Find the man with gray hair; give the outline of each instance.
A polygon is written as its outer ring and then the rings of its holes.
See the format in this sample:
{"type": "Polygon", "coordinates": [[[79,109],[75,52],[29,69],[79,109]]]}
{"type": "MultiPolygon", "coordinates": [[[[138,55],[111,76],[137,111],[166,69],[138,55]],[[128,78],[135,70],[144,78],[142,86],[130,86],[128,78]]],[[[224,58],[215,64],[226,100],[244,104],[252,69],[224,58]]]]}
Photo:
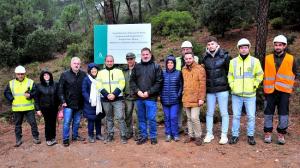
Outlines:
{"type": "Polygon", "coordinates": [[[70,69],[62,73],[60,77],[59,84],[59,97],[64,108],[64,112],[63,133],[63,144],[65,147],[69,146],[70,142],[69,141],[69,134],[71,122],[72,122],[72,140],[75,141],[83,141],[86,139],[78,135],[78,129],[80,124],[81,112],[83,108],[82,84],[83,79],[86,75],[86,73],[81,70],[80,71],[80,66],[81,62],[79,57],[73,57],[71,60],[70,69]]]}

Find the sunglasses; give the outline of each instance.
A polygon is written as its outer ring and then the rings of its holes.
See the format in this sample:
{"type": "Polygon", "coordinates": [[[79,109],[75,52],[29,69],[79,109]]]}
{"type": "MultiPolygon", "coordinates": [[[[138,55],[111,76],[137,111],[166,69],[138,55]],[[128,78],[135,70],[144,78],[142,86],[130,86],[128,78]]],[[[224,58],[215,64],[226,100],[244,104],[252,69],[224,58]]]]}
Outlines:
{"type": "Polygon", "coordinates": [[[135,58],[126,58],[126,60],[133,60],[135,58]]]}

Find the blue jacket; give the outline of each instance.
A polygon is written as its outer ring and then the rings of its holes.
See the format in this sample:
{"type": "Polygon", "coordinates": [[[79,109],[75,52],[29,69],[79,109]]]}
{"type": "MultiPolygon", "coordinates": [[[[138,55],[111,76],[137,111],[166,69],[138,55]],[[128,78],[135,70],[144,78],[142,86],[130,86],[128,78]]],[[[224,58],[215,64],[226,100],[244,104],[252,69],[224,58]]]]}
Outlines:
{"type": "Polygon", "coordinates": [[[166,60],[166,64],[169,60],[174,62],[174,68],[171,70],[167,70],[167,69],[163,71],[163,84],[161,94],[161,101],[162,105],[172,105],[180,103],[182,95],[183,83],[182,76],[181,72],[175,69],[176,65],[175,57],[173,56],[168,56],[166,60]]]}

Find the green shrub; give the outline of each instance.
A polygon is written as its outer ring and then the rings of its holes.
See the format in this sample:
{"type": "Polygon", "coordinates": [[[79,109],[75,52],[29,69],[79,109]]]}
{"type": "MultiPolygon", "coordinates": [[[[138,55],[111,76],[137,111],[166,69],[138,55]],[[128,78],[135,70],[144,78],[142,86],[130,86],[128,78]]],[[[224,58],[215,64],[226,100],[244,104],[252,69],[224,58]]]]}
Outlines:
{"type": "Polygon", "coordinates": [[[297,38],[298,37],[294,34],[291,34],[287,36],[287,41],[288,45],[292,45],[295,41],[297,38]]]}
{"type": "Polygon", "coordinates": [[[0,65],[6,65],[10,66],[14,65],[19,62],[19,57],[16,50],[14,48],[11,42],[3,41],[0,38],[0,65]]]}
{"type": "Polygon", "coordinates": [[[205,46],[204,46],[197,42],[193,40],[191,40],[193,47],[193,53],[197,56],[198,56],[200,60],[199,61],[203,60],[202,59],[202,56],[205,51],[205,46]]]}
{"type": "Polygon", "coordinates": [[[194,31],[196,24],[195,25],[196,22],[190,13],[186,11],[178,12],[180,11],[162,11],[157,15],[151,18],[150,22],[151,22],[153,30],[153,33],[164,36],[174,35],[182,37],[182,36],[190,34],[194,31]]]}
{"type": "Polygon", "coordinates": [[[282,17],[279,17],[275,18],[270,21],[271,25],[273,28],[274,29],[281,29],[283,27],[284,21],[282,17]]]}

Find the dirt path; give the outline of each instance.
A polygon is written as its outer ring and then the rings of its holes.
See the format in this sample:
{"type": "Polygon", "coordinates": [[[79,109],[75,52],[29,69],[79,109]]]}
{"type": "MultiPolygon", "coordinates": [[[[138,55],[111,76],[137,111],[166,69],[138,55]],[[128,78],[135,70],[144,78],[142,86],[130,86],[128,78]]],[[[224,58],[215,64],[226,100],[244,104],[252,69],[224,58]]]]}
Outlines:
{"type": "MultiPolygon", "coordinates": [[[[152,146],[149,142],[145,145],[137,146],[133,140],[129,140],[128,144],[122,145],[118,136],[114,135],[116,139],[113,143],[105,144],[100,140],[93,144],[85,142],[74,142],[68,147],[63,147],[61,143],[61,127],[58,131],[58,138],[59,144],[52,147],[46,146],[44,136],[43,125],[39,126],[42,140],[42,144],[38,145],[33,144],[29,125],[24,123],[23,136],[24,143],[18,148],[13,147],[15,142],[13,126],[2,123],[0,129],[0,167],[41,167],[45,168],[52,167],[124,167],[128,168],[137,167],[187,167],[226,167],[284,167],[300,168],[300,123],[299,118],[292,118],[286,145],[281,146],[274,143],[267,145],[262,142],[262,123],[263,119],[257,117],[257,130],[256,134],[257,146],[249,146],[246,141],[245,128],[245,124],[242,124],[242,132],[240,142],[236,145],[218,145],[219,138],[215,135],[215,140],[210,144],[206,144],[199,147],[192,144],[185,144],[181,141],[176,143],[172,141],[171,143],[164,142],[164,128],[159,125],[159,144],[152,146]]],[[[86,127],[80,129],[81,135],[87,135],[86,127]]],[[[220,132],[219,124],[217,124],[214,132],[220,132]]],[[[243,118],[242,123],[246,123],[243,118]]],[[[201,128],[205,128],[203,124],[201,128]]]]}

